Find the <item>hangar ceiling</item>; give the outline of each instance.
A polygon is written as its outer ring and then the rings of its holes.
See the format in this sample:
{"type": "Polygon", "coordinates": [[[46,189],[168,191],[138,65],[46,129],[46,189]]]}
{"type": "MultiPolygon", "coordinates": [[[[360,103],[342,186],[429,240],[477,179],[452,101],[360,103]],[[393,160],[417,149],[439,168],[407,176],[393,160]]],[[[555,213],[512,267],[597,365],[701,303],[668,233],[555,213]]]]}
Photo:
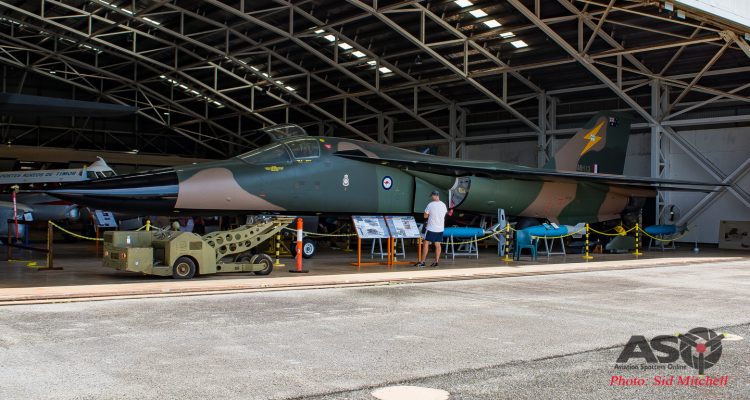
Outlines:
{"type": "Polygon", "coordinates": [[[3,116],[1,132],[3,143],[160,152],[215,158],[233,155],[261,144],[255,129],[272,123],[293,122],[304,126],[312,133],[352,137],[404,146],[435,145],[450,156],[461,157],[467,143],[515,140],[538,140],[540,164],[555,138],[566,136],[599,109],[629,109],[638,119],[636,128],[672,138],[677,128],[750,125],[750,47],[744,32],[703,15],[666,7],[664,2],[612,0],[404,1],[395,0],[93,1],[0,1],[0,61],[4,66],[3,91],[34,94],[64,93],[62,97],[118,103],[138,107],[137,117],[122,121],[32,116],[3,116]]]}

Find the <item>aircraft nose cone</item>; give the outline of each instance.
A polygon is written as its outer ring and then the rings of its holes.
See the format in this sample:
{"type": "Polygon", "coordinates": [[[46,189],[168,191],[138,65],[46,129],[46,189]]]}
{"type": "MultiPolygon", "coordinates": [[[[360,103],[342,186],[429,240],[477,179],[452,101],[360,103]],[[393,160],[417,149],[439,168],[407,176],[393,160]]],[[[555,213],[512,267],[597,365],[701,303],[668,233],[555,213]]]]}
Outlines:
{"type": "Polygon", "coordinates": [[[80,205],[108,211],[143,214],[173,211],[178,191],[179,181],[175,170],[171,168],[163,169],[68,184],[46,191],[49,195],[80,205]]]}

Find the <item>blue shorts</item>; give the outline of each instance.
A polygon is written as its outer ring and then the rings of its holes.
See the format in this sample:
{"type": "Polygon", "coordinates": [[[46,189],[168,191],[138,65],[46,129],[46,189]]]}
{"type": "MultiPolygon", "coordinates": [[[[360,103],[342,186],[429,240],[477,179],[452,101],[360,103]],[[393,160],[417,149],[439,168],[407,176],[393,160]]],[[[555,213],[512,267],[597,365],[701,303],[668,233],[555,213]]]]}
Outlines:
{"type": "Polygon", "coordinates": [[[428,230],[427,232],[426,230],[425,241],[427,241],[433,243],[442,242],[443,240],[443,232],[433,232],[428,230]]]}

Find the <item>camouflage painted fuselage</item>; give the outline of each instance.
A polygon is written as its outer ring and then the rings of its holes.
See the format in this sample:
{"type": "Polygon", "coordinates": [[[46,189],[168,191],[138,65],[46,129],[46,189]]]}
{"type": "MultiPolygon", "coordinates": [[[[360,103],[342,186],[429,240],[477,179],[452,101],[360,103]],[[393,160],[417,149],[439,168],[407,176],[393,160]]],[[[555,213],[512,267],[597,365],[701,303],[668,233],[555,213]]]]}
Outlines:
{"type": "MultiPolygon", "coordinates": [[[[304,213],[361,213],[398,214],[421,213],[429,199],[429,193],[434,190],[441,191],[443,199],[448,199],[456,177],[409,170],[359,161],[336,156],[336,152],[361,152],[372,158],[389,158],[406,155],[412,158],[429,158],[432,163],[436,157],[380,145],[337,138],[311,138],[302,140],[317,140],[321,150],[320,156],[259,165],[249,164],[238,158],[202,165],[191,165],[175,168],[179,181],[179,188],[173,209],[188,213],[200,213],[206,210],[243,211],[278,211],[304,213]]],[[[504,208],[509,215],[542,218],[563,222],[597,221],[618,218],[632,195],[603,184],[567,182],[550,182],[514,179],[500,180],[471,176],[471,184],[464,201],[455,209],[468,212],[495,214],[498,208],[504,208]]]]}
{"type": "Polygon", "coordinates": [[[466,161],[423,154],[387,145],[342,138],[297,135],[275,138],[268,146],[225,160],[169,168],[70,185],[49,193],[75,203],[115,211],[157,215],[177,212],[190,215],[247,214],[261,212],[280,212],[292,214],[407,214],[423,212],[432,190],[438,190],[449,207],[461,212],[495,214],[500,207],[512,216],[543,218],[562,223],[592,222],[616,219],[638,199],[655,196],[658,182],[645,178],[621,176],[630,123],[626,115],[610,112],[598,114],[561,148],[546,168],[532,168],[496,162],[466,161]]]}

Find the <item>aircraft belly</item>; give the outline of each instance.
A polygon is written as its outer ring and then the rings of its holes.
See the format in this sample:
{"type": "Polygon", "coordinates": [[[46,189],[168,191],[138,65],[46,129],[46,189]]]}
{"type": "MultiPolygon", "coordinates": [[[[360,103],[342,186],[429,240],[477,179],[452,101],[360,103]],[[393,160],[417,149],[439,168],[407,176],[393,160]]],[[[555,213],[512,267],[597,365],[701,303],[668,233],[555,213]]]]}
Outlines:
{"type": "Polygon", "coordinates": [[[519,215],[522,216],[538,218],[545,218],[554,221],[558,221],[559,216],[567,206],[573,202],[576,197],[576,184],[564,182],[544,182],[540,191],[537,196],[519,215]]]}
{"type": "Polygon", "coordinates": [[[509,215],[521,215],[538,197],[542,190],[543,183],[539,181],[527,181],[511,179],[504,179],[500,180],[478,177],[470,177],[471,181],[468,192],[463,202],[455,209],[466,211],[494,214],[500,208],[504,208],[509,215]]]}
{"type": "Polygon", "coordinates": [[[610,196],[610,187],[606,185],[586,183],[578,183],[576,186],[575,199],[559,214],[559,223],[597,222],[603,219],[611,219],[617,216],[627,203],[627,198],[623,203],[615,196],[610,196]]]}
{"type": "Polygon", "coordinates": [[[598,211],[598,221],[604,221],[614,219],[613,216],[619,216],[626,207],[629,201],[629,197],[610,190],[607,193],[598,211]]]}

